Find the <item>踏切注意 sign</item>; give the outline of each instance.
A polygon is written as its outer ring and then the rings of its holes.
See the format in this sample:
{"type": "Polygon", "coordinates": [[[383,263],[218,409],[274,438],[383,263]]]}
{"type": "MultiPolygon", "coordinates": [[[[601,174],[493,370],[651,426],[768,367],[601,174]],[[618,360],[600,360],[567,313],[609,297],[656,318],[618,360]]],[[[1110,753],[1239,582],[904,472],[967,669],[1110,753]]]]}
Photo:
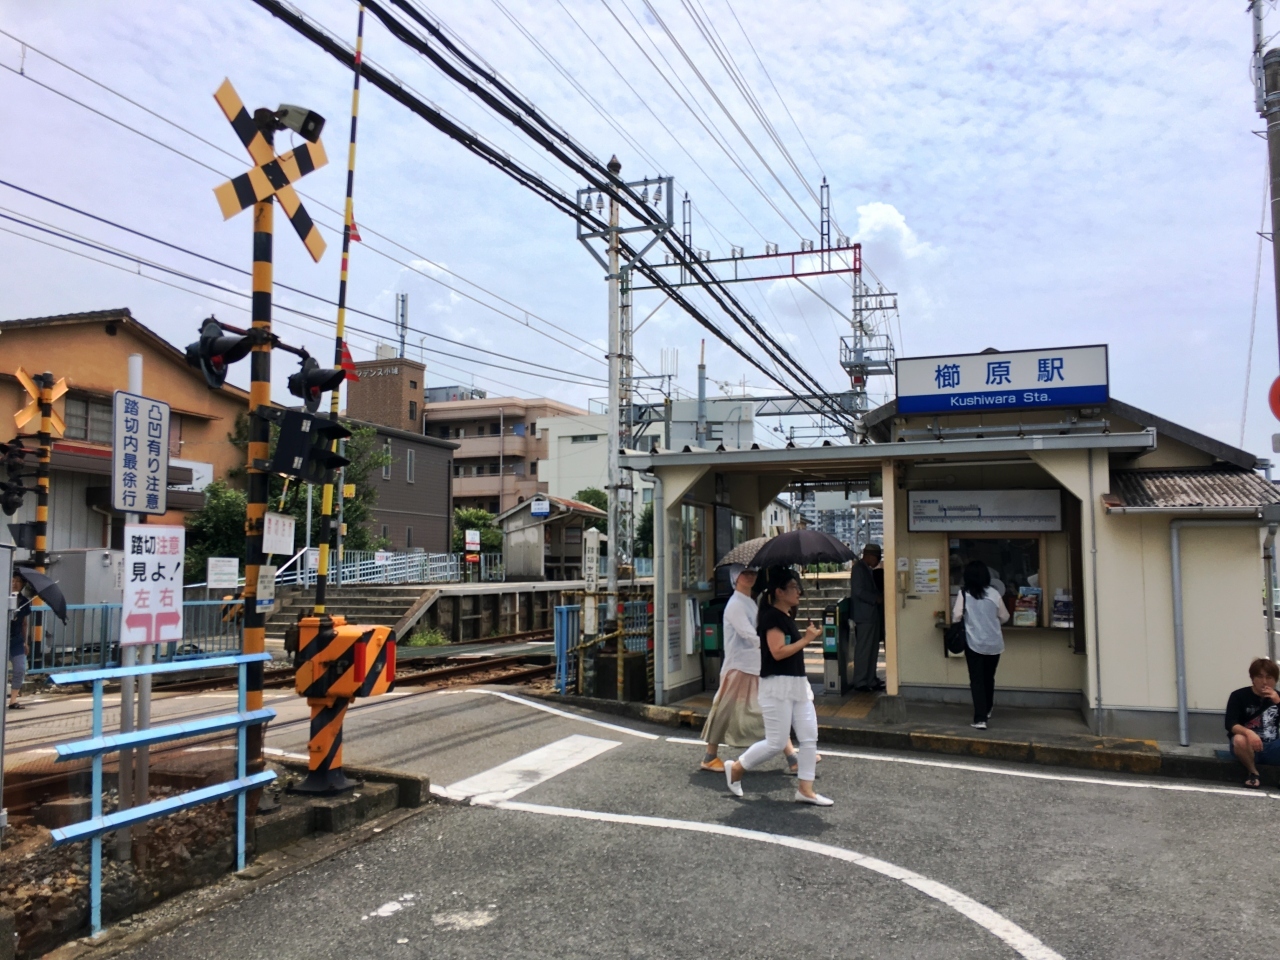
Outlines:
{"type": "Polygon", "coordinates": [[[928,413],[966,413],[1046,407],[1085,406],[1103,404],[1109,399],[1107,346],[1094,346],[898,359],[896,363],[897,412],[901,415],[928,413]]]}
{"type": "Polygon", "coordinates": [[[167,481],[169,454],[170,409],[168,403],[123,391],[115,391],[113,400],[112,481],[112,507],[119,512],[158,515],[167,513],[167,481]]]}
{"type": "Polygon", "coordinates": [[[185,545],[185,528],[180,526],[138,525],[127,524],[124,529],[125,571],[120,640],[122,646],[183,640],[183,578],[182,573],[185,545]]]}

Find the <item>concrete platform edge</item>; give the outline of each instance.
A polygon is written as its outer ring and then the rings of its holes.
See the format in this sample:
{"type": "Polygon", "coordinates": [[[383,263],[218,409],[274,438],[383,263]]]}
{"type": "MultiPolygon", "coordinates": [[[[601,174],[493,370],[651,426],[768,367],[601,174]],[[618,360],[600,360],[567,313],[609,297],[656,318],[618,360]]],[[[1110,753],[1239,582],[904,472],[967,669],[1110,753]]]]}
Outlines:
{"type": "MultiPolygon", "coordinates": [[[[900,727],[895,724],[848,721],[838,725],[819,722],[819,742],[834,745],[908,751],[1107,772],[1139,774],[1173,778],[1234,782],[1243,778],[1243,769],[1233,761],[1166,753],[1154,741],[1111,738],[1080,738],[1086,742],[1074,743],[1061,740],[1007,739],[973,736],[936,729],[900,727]]],[[[550,702],[671,727],[686,727],[699,731],[706,714],[704,710],[526,691],[527,695],[550,702]]],[[[1261,767],[1264,786],[1280,787],[1280,767],[1261,767]]]]}

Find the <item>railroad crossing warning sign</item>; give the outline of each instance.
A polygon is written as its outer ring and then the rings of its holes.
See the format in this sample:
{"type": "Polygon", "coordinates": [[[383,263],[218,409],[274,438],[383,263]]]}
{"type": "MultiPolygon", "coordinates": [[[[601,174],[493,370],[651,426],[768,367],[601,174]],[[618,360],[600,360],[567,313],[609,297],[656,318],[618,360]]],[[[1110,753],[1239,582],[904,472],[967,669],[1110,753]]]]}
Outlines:
{"type": "MultiPolygon", "coordinates": [[[[30,398],[24,407],[13,415],[16,427],[20,431],[29,423],[40,416],[40,389],[23,368],[19,367],[14,374],[30,398]]],[[[59,378],[54,385],[52,393],[52,401],[55,402],[67,393],[66,378],[59,378]]],[[[52,417],[53,433],[57,436],[65,435],[65,424],[62,417],[54,410],[52,417]]]]}
{"type": "Polygon", "coordinates": [[[183,584],[182,567],[185,544],[185,528],[181,526],[141,525],[127,524],[124,529],[125,557],[125,578],[120,638],[121,646],[183,640],[183,584]]]}
{"type": "Polygon", "coordinates": [[[215,94],[215,99],[256,165],[253,169],[215,188],[215,194],[226,220],[259,201],[275,196],[315,262],[319,262],[327,245],[290,184],[328,162],[322,143],[304,144],[280,156],[275,155],[229,80],[225,80],[215,94]]]}

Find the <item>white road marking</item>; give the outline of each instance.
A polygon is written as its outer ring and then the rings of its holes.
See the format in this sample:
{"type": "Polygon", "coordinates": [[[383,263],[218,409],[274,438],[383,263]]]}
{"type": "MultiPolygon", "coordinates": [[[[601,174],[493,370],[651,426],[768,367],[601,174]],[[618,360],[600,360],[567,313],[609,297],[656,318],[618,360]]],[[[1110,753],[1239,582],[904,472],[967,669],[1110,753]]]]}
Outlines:
{"type": "Polygon", "coordinates": [[[1027,960],[1064,960],[1061,956],[1030,933],[999,913],[952,888],[894,864],[847,849],[788,836],[727,826],[721,824],[601,812],[539,805],[508,800],[492,804],[495,808],[545,815],[710,834],[765,843],[822,855],[857,865],[907,885],[963,915],[1004,942],[1027,960]]]}
{"type": "Polygon", "coordinates": [[[443,795],[459,800],[470,798],[473,804],[491,805],[509,799],[591,759],[612,748],[619,746],[621,742],[574,734],[443,788],[443,795]]]}
{"type": "Polygon", "coordinates": [[[824,756],[829,756],[950,769],[1022,778],[1105,786],[1178,792],[1188,792],[1258,797],[1269,795],[1262,791],[1237,788],[1204,786],[1134,780],[1120,780],[1097,777],[1017,770],[969,763],[911,758],[868,753],[833,751],[824,747],[820,749],[824,756]]]}
{"type": "Polygon", "coordinates": [[[459,692],[492,695],[554,715],[569,719],[586,723],[644,739],[655,740],[661,739],[658,735],[636,730],[623,726],[596,720],[554,708],[544,704],[499,691],[473,688],[468,688],[459,692]]]}
{"type": "MultiPolygon", "coordinates": [[[[1268,796],[1280,800],[1280,794],[1240,788],[1204,786],[1133,780],[1121,780],[1081,775],[1058,774],[1045,772],[1016,770],[970,763],[935,760],[858,752],[835,751],[819,744],[821,755],[827,756],[949,769],[1022,778],[1126,788],[1159,790],[1174,792],[1189,792],[1238,796],[1268,796]]],[[[666,737],[665,741],[676,744],[705,745],[702,739],[666,737]]]]}

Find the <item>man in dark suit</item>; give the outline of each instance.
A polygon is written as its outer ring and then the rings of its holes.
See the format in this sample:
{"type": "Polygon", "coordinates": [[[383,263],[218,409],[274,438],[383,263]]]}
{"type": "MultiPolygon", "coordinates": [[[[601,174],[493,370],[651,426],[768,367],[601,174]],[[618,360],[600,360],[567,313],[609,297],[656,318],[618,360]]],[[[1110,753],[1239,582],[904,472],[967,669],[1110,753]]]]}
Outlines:
{"type": "Polygon", "coordinates": [[[877,674],[877,665],[883,632],[884,589],[877,582],[875,571],[881,561],[882,552],[879,544],[869,543],[865,546],[861,559],[855,562],[851,571],[851,590],[850,615],[855,630],[853,690],[860,692],[885,689],[877,674]]]}

